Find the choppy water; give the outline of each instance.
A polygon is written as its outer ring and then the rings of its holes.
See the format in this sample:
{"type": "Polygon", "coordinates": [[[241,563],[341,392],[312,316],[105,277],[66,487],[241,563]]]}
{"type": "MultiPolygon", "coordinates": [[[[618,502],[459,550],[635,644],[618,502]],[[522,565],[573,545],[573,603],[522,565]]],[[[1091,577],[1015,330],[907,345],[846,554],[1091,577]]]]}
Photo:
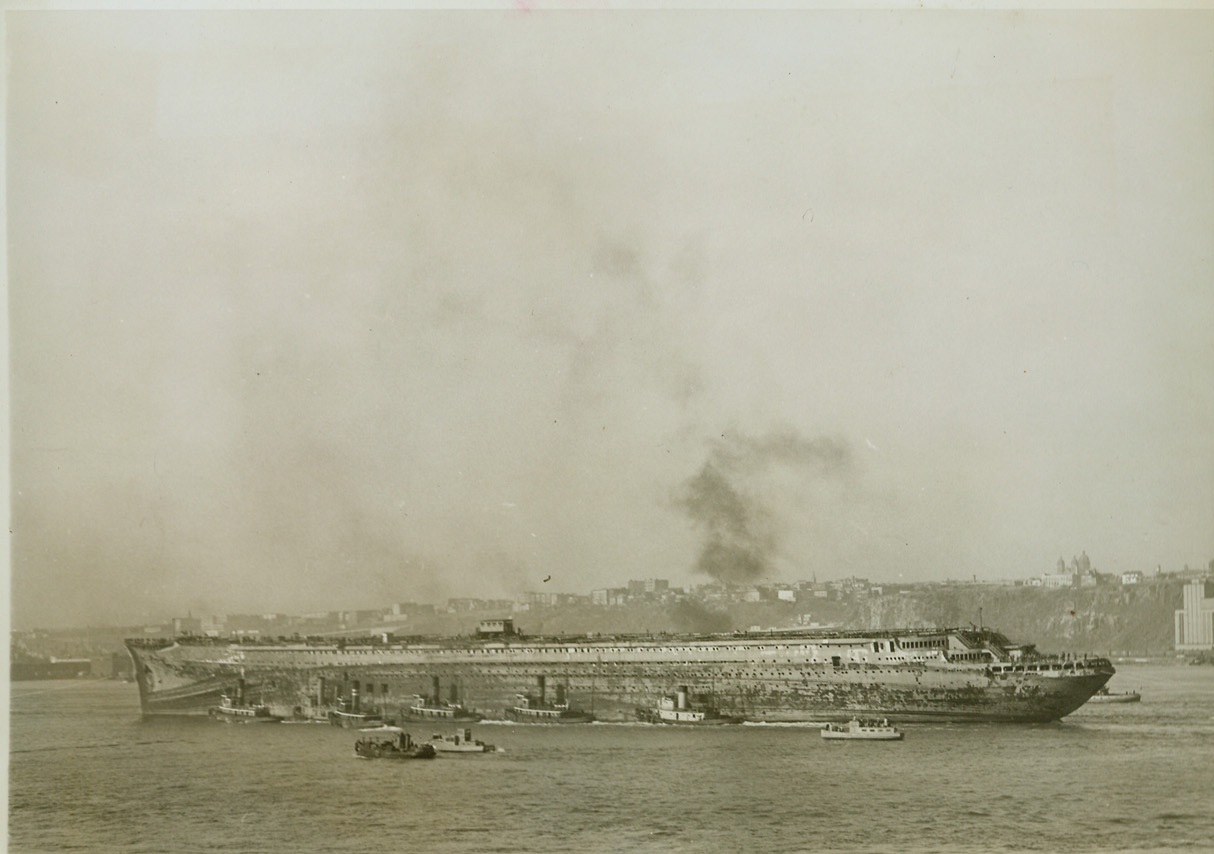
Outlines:
{"type": "MultiPolygon", "coordinates": [[[[766,852],[837,851],[944,852],[1174,850],[1214,851],[1214,667],[1122,666],[1110,687],[1142,689],[1143,703],[1084,707],[1061,723],[1046,725],[923,725],[906,727],[903,742],[823,742],[816,729],[802,726],[748,726],[687,729],[642,725],[530,726],[478,723],[473,735],[498,744],[505,752],[400,763],[356,760],[351,749],[356,733],[320,725],[224,725],[205,720],[140,721],[135,686],[108,682],[13,683],[10,740],[9,847],[12,852],[429,852],[766,852]]],[[[415,725],[413,735],[428,738],[435,729],[415,725]]]]}

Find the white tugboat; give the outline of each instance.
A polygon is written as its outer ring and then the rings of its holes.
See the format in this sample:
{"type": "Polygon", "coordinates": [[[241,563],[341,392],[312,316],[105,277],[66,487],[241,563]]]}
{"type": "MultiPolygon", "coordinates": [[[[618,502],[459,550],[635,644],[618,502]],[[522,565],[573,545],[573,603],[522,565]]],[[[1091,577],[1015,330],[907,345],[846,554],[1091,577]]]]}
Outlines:
{"type": "Polygon", "coordinates": [[[537,677],[537,693],[517,693],[515,705],[504,711],[508,719],[522,723],[589,723],[594,721],[595,717],[592,713],[572,708],[566,697],[565,686],[560,684],[555,686],[556,699],[550,703],[546,697],[546,679],[542,675],[537,677]]]}
{"type": "Polygon", "coordinates": [[[446,722],[477,721],[481,720],[481,715],[465,707],[460,701],[455,685],[450,685],[450,700],[442,700],[439,677],[432,677],[432,693],[428,695],[416,694],[407,710],[401,709],[403,719],[414,722],[446,722]]]}
{"type": "Polygon", "coordinates": [[[211,708],[210,716],[217,720],[227,722],[252,723],[278,723],[283,720],[282,716],[273,715],[268,707],[261,703],[246,705],[235,703],[229,695],[223,693],[219,707],[211,708]]]}
{"type": "Polygon", "coordinates": [[[681,686],[675,695],[662,697],[655,708],[637,708],[636,713],[639,720],[652,723],[683,725],[716,725],[740,723],[742,718],[723,715],[714,706],[693,704],[689,699],[688,691],[685,686],[681,686]]]}
{"type": "Polygon", "coordinates": [[[221,694],[219,706],[210,708],[208,712],[213,719],[225,722],[248,723],[279,723],[284,719],[280,716],[274,715],[264,702],[247,703],[245,698],[246,688],[243,675],[238,679],[234,697],[227,691],[221,694]]]}

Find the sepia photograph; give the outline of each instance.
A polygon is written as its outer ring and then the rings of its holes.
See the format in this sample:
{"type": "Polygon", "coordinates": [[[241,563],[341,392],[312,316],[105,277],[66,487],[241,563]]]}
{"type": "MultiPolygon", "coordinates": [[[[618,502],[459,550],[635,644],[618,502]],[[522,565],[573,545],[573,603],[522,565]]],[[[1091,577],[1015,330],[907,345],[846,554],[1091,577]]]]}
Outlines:
{"type": "Polygon", "coordinates": [[[3,10],[8,484],[7,850],[11,852],[544,854],[1214,852],[1214,12],[1195,4],[948,8],[943,4],[479,1],[465,4],[44,6],[3,10]]]}

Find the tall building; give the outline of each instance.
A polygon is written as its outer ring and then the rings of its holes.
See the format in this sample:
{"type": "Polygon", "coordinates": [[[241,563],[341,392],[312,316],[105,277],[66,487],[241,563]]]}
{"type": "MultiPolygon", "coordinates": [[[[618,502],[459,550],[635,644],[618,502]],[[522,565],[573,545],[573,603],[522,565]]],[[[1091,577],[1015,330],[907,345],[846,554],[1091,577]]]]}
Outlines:
{"type": "Polygon", "coordinates": [[[1211,595],[1213,586],[1208,579],[1197,579],[1186,584],[1183,589],[1183,607],[1175,612],[1175,647],[1177,651],[1207,651],[1214,650],[1214,599],[1211,595]]]}
{"type": "Polygon", "coordinates": [[[669,590],[669,581],[665,579],[650,578],[639,580],[629,580],[627,590],[629,595],[632,596],[644,597],[658,595],[669,590]]]}

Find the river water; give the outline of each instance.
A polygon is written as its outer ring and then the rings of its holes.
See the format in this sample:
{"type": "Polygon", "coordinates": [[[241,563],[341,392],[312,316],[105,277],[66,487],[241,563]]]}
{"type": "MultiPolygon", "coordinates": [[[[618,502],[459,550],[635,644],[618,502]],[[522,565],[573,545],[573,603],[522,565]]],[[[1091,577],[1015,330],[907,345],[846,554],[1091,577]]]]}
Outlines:
{"type": "MultiPolygon", "coordinates": [[[[397,763],[354,759],[355,732],[316,724],[228,725],[201,720],[140,720],[135,685],[101,681],[12,683],[9,774],[9,850],[13,852],[426,852],[430,854],[497,852],[789,852],[1214,851],[1214,667],[1122,665],[1109,687],[1142,690],[1139,704],[1086,706],[1059,723],[1044,725],[908,725],[902,742],[825,742],[810,725],[749,725],[691,729],[635,724],[543,726],[479,722],[472,734],[502,748],[494,754],[397,763]]],[[[414,736],[429,739],[435,727],[412,726],[414,736]]]]}

